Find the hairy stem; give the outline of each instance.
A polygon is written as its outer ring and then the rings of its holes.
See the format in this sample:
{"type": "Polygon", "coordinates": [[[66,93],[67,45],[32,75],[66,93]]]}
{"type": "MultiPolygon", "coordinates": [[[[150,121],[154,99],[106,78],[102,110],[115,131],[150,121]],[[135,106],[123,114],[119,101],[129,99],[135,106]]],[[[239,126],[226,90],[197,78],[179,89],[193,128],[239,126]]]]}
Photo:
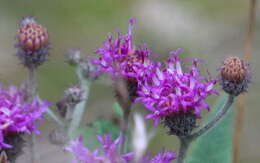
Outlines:
{"type": "Polygon", "coordinates": [[[129,120],[130,112],[124,112],[124,114],[122,122],[121,137],[122,135],[122,143],[120,147],[120,152],[122,153],[126,153],[127,151],[128,134],[129,124],[129,120]]]}
{"type": "Polygon", "coordinates": [[[184,160],[190,144],[192,142],[199,137],[206,133],[210,130],[214,128],[220,121],[221,120],[223,119],[230,109],[232,104],[233,104],[234,100],[234,96],[230,95],[229,95],[227,100],[222,109],[220,109],[214,118],[204,126],[202,128],[195,132],[190,135],[183,137],[179,137],[180,141],[180,147],[178,156],[177,163],[184,163],[184,160]]]}
{"type": "Polygon", "coordinates": [[[34,68],[29,68],[29,72],[27,73],[29,73],[28,78],[28,86],[27,84],[29,96],[28,101],[32,101],[35,96],[37,92],[36,89],[37,89],[36,74],[36,69],[34,68]]]}
{"type": "MultiPolygon", "coordinates": [[[[36,75],[36,69],[34,68],[29,68],[29,72],[28,83],[27,88],[28,86],[28,92],[29,98],[28,96],[28,101],[32,101],[35,96],[37,95],[37,90],[36,92],[37,88],[36,75]]],[[[30,137],[30,150],[31,156],[30,154],[31,158],[29,159],[31,159],[31,163],[36,163],[37,158],[35,145],[36,141],[35,139],[37,138],[35,136],[32,132],[32,135],[30,137]]]]}
{"type": "Polygon", "coordinates": [[[77,104],[73,110],[73,111],[71,114],[71,119],[69,124],[68,125],[67,131],[67,135],[71,141],[75,135],[76,130],[79,126],[84,114],[87,101],[89,95],[89,91],[91,83],[91,79],[84,76],[83,67],[85,65],[81,65],[79,64],[76,70],[77,75],[79,79],[81,88],[84,90],[83,96],[84,100],[77,104]]]}
{"type": "Polygon", "coordinates": [[[189,136],[187,137],[190,139],[195,139],[200,136],[204,134],[210,130],[211,129],[215,127],[221,119],[223,119],[226,114],[230,110],[232,103],[233,105],[234,100],[234,96],[230,95],[229,95],[227,100],[224,106],[211,121],[196,132],[192,134],[189,136]]]}
{"type": "Polygon", "coordinates": [[[178,154],[177,163],[184,163],[184,160],[186,156],[188,150],[191,142],[191,139],[188,139],[184,137],[179,137],[180,142],[180,146],[178,154]]]}

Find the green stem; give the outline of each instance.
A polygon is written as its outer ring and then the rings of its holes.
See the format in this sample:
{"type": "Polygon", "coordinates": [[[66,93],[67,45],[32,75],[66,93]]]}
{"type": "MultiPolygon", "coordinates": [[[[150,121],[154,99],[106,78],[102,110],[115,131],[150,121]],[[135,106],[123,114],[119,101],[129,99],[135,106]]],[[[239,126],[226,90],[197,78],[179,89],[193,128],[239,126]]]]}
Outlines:
{"type": "Polygon", "coordinates": [[[179,137],[180,142],[180,146],[178,156],[177,163],[184,163],[184,160],[186,156],[188,150],[191,142],[191,139],[187,139],[182,137],[179,137]]]}
{"type": "Polygon", "coordinates": [[[79,64],[76,70],[77,75],[79,79],[81,87],[84,91],[83,96],[84,100],[75,106],[74,111],[73,111],[71,116],[71,120],[68,126],[67,133],[68,136],[70,140],[74,138],[76,130],[79,126],[84,114],[87,101],[89,95],[89,91],[91,83],[91,79],[89,79],[84,76],[83,67],[85,65],[80,65],[85,63],[80,63],[82,64],[79,64]]]}
{"type": "Polygon", "coordinates": [[[120,151],[122,154],[127,152],[127,147],[128,137],[129,121],[130,112],[124,112],[124,114],[122,122],[122,127],[121,131],[122,141],[120,148],[120,151]]]}
{"type": "Polygon", "coordinates": [[[195,132],[190,135],[183,137],[179,137],[180,141],[180,147],[178,156],[177,163],[184,163],[185,161],[186,154],[188,150],[191,143],[192,142],[199,137],[205,134],[216,126],[225,116],[229,111],[234,101],[234,96],[230,95],[229,95],[227,100],[225,104],[222,109],[219,110],[219,111],[213,119],[200,129],[199,130],[195,132]]]}
{"type": "Polygon", "coordinates": [[[209,130],[213,128],[219,123],[221,119],[223,119],[226,114],[227,114],[230,109],[232,104],[233,104],[234,100],[234,96],[230,95],[229,94],[228,99],[223,107],[211,121],[196,132],[192,134],[189,136],[187,137],[190,139],[195,139],[200,136],[204,134],[209,131],[209,130]]]}
{"type": "MultiPolygon", "coordinates": [[[[28,95],[29,93],[28,101],[32,101],[33,99],[37,94],[37,90],[36,73],[36,69],[32,67],[32,68],[27,69],[29,70],[28,83],[27,88],[28,86],[28,95]]],[[[36,163],[37,157],[36,152],[37,154],[35,145],[36,141],[36,138],[34,134],[32,132],[30,139],[30,151],[31,155],[29,156],[31,156],[30,160],[31,158],[31,163],[36,163]]]]}

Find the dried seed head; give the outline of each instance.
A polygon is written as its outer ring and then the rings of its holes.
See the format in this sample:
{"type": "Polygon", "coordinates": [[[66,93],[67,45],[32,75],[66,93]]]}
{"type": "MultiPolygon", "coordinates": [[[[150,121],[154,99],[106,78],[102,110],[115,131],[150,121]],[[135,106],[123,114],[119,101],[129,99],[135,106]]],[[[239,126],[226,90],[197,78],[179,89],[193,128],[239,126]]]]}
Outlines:
{"type": "Polygon", "coordinates": [[[27,17],[22,20],[17,32],[16,39],[17,37],[17,42],[16,46],[18,50],[17,53],[23,64],[28,67],[35,67],[39,65],[45,61],[48,53],[49,45],[49,38],[48,33],[46,28],[36,22],[33,18],[29,17],[27,17]]]}
{"type": "Polygon", "coordinates": [[[236,96],[243,92],[247,91],[249,80],[249,73],[248,66],[244,61],[237,57],[230,57],[225,60],[223,65],[221,67],[221,84],[224,91],[229,94],[236,96]]]}

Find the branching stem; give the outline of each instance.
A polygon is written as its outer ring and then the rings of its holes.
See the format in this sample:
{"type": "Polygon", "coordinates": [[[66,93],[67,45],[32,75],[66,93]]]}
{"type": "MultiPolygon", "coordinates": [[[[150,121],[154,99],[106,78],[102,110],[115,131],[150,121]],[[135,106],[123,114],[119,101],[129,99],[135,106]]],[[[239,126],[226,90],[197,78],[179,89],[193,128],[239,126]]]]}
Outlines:
{"type": "Polygon", "coordinates": [[[215,127],[225,116],[229,111],[234,101],[234,96],[230,95],[229,95],[227,100],[225,104],[222,109],[219,110],[219,111],[213,119],[200,129],[199,130],[195,132],[190,135],[183,137],[179,137],[180,143],[180,147],[178,156],[177,163],[184,163],[184,160],[187,152],[191,143],[192,142],[196,139],[209,131],[215,127]]]}

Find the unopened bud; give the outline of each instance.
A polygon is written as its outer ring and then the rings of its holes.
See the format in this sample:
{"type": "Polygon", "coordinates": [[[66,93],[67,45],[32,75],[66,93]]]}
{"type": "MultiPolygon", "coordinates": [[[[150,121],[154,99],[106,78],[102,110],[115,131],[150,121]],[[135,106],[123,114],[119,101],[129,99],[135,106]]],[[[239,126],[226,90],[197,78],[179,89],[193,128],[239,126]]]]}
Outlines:
{"type": "Polygon", "coordinates": [[[56,105],[60,114],[62,117],[66,117],[67,114],[69,110],[67,110],[72,108],[79,103],[84,100],[83,96],[84,90],[81,89],[80,85],[74,85],[64,91],[65,95],[61,100],[56,103],[56,105]]]}
{"type": "Polygon", "coordinates": [[[226,59],[221,67],[221,84],[224,91],[229,94],[236,96],[243,92],[247,91],[249,80],[249,73],[248,66],[244,61],[237,57],[230,57],[226,59]]]}
{"type": "Polygon", "coordinates": [[[49,38],[48,33],[46,28],[36,22],[33,18],[29,17],[25,17],[22,21],[17,31],[17,36],[16,34],[17,42],[16,46],[18,50],[17,54],[21,60],[24,65],[28,67],[35,67],[41,64],[45,61],[46,61],[46,57],[48,53],[49,45],[49,38]]]}
{"type": "Polygon", "coordinates": [[[81,58],[81,51],[77,49],[70,49],[67,54],[66,57],[68,63],[72,65],[74,65],[79,64],[82,59],[81,58]]]}
{"type": "Polygon", "coordinates": [[[80,85],[75,85],[69,88],[64,91],[65,93],[65,97],[67,98],[68,102],[72,104],[76,104],[82,101],[83,100],[84,100],[82,96],[83,96],[84,90],[81,89],[80,85]]]}

